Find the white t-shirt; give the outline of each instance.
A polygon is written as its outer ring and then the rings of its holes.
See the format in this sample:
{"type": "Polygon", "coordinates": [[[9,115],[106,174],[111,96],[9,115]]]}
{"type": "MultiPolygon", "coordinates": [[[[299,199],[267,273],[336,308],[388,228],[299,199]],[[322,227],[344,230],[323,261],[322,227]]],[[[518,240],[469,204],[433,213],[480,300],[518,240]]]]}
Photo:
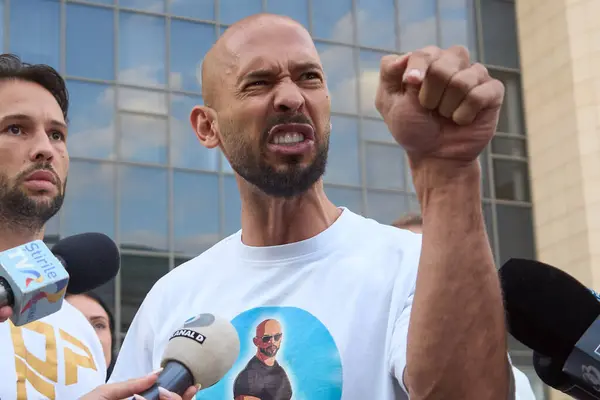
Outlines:
{"type": "Polygon", "coordinates": [[[61,310],[40,320],[16,328],[10,320],[0,324],[0,399],[33,400],[68,400],[77,399],[104,383],[106,378],[106,368],[104,356],[100,341],[92,326],[80,312],[64,300],[61,310]]]}
{"type": "Polygon", "coordinates": [[[197,399],[233,399],[245,395],[259,398],[294,399],[327,400],[350,399],[408,399],[399,384],[406,361],[407,332],[421,245],[421,236],[367,219],[345,209],[337,221],[325,231],[305,241],[275,247],[250,247],[242,244],[241,231],[225,239],[201,255],[180,266],[159,280],[148,294],[132,323],[123,344],[110,381],[117,382],[144,375],[158,368],[169,337],[189,318],[200,313],[212,313],[231,320],[239,334],[241,345],[239,358],[227,375],[214,386],[199,392],[197,399]],[[271,357],[276,349],[275,364],[267,365],[261,361],[265,354],[271,357]],[[258,325],[269,328],[257,332],[258,325]]]}

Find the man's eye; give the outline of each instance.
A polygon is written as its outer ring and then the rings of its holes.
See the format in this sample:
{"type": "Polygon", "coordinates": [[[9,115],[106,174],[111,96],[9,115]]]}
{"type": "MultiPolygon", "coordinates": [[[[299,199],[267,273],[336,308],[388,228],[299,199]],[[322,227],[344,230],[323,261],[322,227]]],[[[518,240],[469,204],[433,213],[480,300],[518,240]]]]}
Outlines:
{"type": "Polygon", "coordinates": [[[304,80],[311,80],[316,79],[320,80],[321,78],[321,77],[318,73],[314,72],[308,72],[304,74],[302,76],[304,80]]]}
{"type": "Polygon", "coordinates": [[[7,130],[10,133],[15,135],[19,135],[22,134],[22,128],[18,125],[10,125],[7,130]]]}
{"type": "Polygon", "coordinates": [[[263,86],[267,84],[267,81],[263,80],[259,80],[261,81],[257,81],[251,82],[248,86],[248,87],[257,86],[263,86]]]}
{"type": "Polygon", "coordinates": [[[52,140],[61,141],[62,141],[65,139],[65,135],[61,132],[57,131],[53,131],[50,136],[52,140]]]}

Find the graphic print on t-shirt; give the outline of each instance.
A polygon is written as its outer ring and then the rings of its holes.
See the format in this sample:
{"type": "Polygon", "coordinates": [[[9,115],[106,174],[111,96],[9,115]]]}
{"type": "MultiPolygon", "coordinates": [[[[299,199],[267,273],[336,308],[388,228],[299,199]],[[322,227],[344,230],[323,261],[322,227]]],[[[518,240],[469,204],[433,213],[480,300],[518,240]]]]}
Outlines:
{"type": "Polygon", "coordinates": [[[196,396],[197,400],[231,399],[238,400],[340,400],[342,392],[342,368],[339,352],[331,335],[327,329],[316,317],[304,310],[293,307],[260,307],[243,312],[232,320],[240,338],[240,354],[232,368],[222,380],[212,387],[200,391],[196,396]]]}

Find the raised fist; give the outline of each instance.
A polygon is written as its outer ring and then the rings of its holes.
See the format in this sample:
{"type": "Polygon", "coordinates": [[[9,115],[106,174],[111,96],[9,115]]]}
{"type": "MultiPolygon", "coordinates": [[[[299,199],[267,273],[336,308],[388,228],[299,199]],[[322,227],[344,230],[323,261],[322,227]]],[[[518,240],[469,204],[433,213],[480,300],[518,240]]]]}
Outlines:
{"type": "Polygon", "coordinates": [[[472,64],[469,59],[469,53],[464,47],[456,46],[446,50],[435,47],[429,47],[401,56],[393,55],[384,57],[381,62],[380,80],[375,103],[394,138],[406,151],[413,167],[426,159],[436,159],[469,163],[475,160],[494,135],[504,95],[504,86],[500,81],[491,78],[486,68],[480,64],[472,64]]]}

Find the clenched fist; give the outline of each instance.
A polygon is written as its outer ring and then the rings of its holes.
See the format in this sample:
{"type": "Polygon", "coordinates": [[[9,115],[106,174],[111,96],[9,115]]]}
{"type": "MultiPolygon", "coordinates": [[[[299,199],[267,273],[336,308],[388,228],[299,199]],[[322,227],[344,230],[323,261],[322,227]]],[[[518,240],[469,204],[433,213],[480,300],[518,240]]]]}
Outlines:
{"type": "Polygon", "coordinates": [[[456,46],[445,50],[435,47],[429,47],[401,56],[385,56],[381,62],[380,80],[376,98],[376,106],[397,142],[404,147],[411,162],[413,170],[425,160],[455,161],[459,164],[470,163],[475,160],[494,135],[504,95],[504,87],[501,82],[490,77],[486,68],[480,64],[472,64],[469,59],[469,53],[464,47],[456,46]]]}

